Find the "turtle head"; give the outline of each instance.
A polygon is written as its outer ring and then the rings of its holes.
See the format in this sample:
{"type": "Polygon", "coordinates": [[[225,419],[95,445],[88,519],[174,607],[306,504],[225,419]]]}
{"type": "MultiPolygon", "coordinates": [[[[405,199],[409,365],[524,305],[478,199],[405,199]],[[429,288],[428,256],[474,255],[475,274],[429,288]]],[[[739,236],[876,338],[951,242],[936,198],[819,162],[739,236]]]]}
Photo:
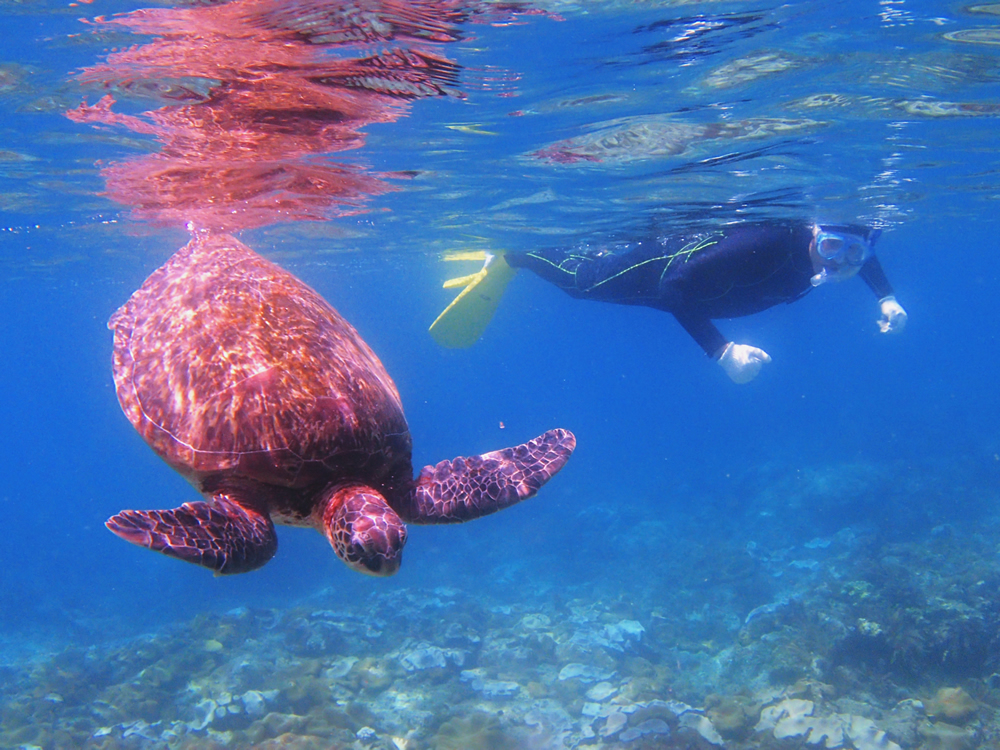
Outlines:
{"type": "Polygon", "coordinates": [[[368,575],[387,576],[394,574],[399,568],[407,535],[406,527],[397,513],[388,505],[383,496],[373,489],[362,485],[341,485],[326,492],[318,506],[322,529],[339,557],[352,569],[368,575]]]}

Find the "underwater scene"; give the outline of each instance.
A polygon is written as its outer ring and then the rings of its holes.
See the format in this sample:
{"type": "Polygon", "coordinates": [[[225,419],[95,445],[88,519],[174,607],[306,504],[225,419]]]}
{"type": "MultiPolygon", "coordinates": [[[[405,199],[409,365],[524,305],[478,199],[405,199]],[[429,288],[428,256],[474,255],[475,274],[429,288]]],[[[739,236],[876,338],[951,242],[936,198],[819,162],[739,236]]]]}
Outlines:
{"type": "Polygon", "coordinates": [[[0,747],[22,750],[393,750],[718,749],[970,750],[1000,745],[1000,3],[618,0],[0,0],[0,311],[0,513],[0,747]]]}

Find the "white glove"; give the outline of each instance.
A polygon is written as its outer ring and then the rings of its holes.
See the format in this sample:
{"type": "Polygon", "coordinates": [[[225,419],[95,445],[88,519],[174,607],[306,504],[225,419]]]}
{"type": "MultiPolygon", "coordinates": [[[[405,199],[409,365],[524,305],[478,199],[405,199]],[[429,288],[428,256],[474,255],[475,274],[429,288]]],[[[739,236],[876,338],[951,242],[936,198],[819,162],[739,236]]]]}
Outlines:
{"type": "Polygon", "coordinates": [[[882,316],[878,321],[879,328],[882,333],[898,333],[904,329],[907,319],[907,314],[903,308],[899,305],[894,296],[888,296],[883,298],[879,302],[882,316]]]}
{"type": "Polygon", "coordinates": [[[724,350],[718,362],[733,382],[740,384],[746,383],[756,377],[763,365],[771,361],[771,357],[761,349],[748,345],[736,344],[729,342],[724,350]]]}

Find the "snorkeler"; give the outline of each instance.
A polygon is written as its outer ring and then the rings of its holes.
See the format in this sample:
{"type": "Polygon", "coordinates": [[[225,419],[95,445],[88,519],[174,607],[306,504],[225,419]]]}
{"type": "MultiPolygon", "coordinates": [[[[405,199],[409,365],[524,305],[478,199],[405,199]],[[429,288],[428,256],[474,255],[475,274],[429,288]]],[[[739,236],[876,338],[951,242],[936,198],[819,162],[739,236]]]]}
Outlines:
{"type": "Polygon", "coordinates": [[[715,359],[736,384],[752,380],[771,356],[757,347],[728,341],[711,320],[747,316],[783,302],[794,302],[819,285],[860,275],[877,296],[881,313],[878,325],[883,334],[898,332],[905,326],[907,315],[898,302],[872,247],[882,230],[850,225],[819,225],[803,222],[740,223],[711,230],[610,247],[502,253],[461,253],[446,257],[450,260],[486,260],[480,272],[445,282],[445,288],[465,287],[462,292],[429,328],[432,335],[443,347],[470,347],[481,335],[497,307],[504,289],[518,268],[526,268],[577,298],[652,307],[671,313],[711,359],[715,359]]]}

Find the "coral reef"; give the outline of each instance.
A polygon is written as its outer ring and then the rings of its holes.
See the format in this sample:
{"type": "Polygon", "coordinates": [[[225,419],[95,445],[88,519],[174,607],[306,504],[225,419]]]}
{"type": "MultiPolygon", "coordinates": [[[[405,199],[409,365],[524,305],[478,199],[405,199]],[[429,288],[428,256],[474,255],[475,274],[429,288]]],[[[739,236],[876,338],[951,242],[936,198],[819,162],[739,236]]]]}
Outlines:
{"type": "Polygon", "coordinates": [[[977,712],[977,702],[961,687],[943,687],[937,691],[934,697],[924,703],[927,716],[937,719],[942,719],[954,723],[962,723],[977,712]]]}
{"type": "MultiPolygon", "coordinates": [[[[657,583],[635,586],[611,577],[588,586],[553,588],[548,580],[514,575],[486,587],[381,590],[348,600],[337,590],[321,591],[294,607],[209,613],[132,640],[67,648],[43,657],[6,661],[0,686],[0,747],[183,750],[224,747],[377,750],[632,748],[915,750],[970,750],[1000,743],[1000,567],[996,559],[1000,524],[986,517],[973,528],[936,524],[919,543],[856,524],[817,537],[810,526],[770,525],[779,496],[770,488],[754,496],[753,521],[731,530],[720,515],[687,521],[720,525],[710,553],[699,536],[667,528],[641,541],[674,556],[657,558],[657,583]]],[[[835,505],[883,480],[876,472],[858,469],[837,486],[831,473],[816,471],[795,497],[830,497],[835,505]]],[[[609,539],[636,527],[634,520],[609,513],[609,539]]]]}

